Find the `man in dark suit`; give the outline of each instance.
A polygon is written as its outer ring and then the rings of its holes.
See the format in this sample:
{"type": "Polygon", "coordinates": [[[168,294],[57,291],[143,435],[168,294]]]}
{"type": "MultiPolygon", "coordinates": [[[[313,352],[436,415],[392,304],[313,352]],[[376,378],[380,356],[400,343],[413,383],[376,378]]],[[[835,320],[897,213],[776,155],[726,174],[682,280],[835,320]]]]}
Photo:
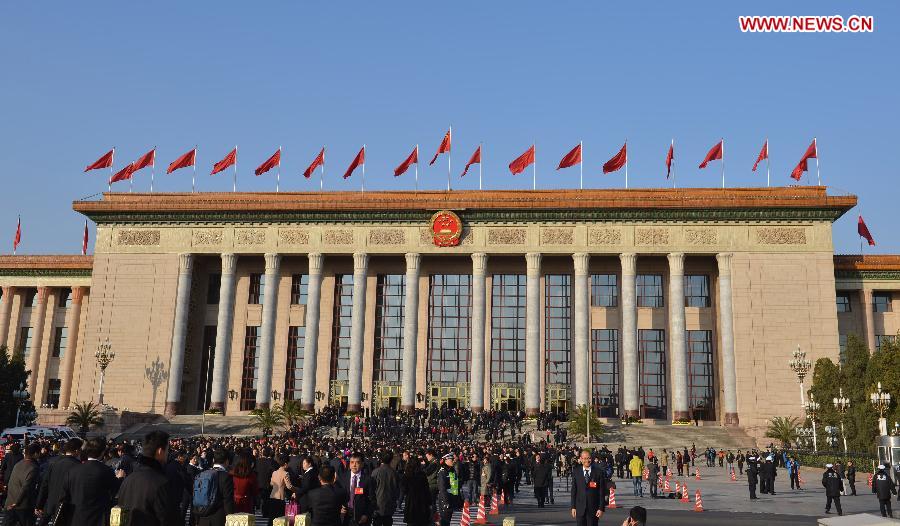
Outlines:
{"type": "Polygon", "coordinates": [[[606,476],[598,467],[593,465],[590,451],[583,450],[580,455],[580,465],[574,466],[572,473],[571,502],[571,514],[578,526],[596,526],[605,509],[606,476]]]}
{"type": "Polygon", "coordinates": [[[39,477],[39,470],[36,459],[40,456],[41,447],[39,443],[34,442],[25,447],[24,458],[16,463],[11,473],[7,490],[6,500],[4,504],[5,515],[4,524],[19,526],[33,526],[35,522],[35,505],[37,496],[36,483],[39,477]]]}
{"type": "Polygon", "coordinates": [[[54,516],[59,505],[63,494],[63,483],[69,471],[81,464],[79,457],[81,447],[83,443],[80,438],[74,438],[67,441],[63,446],[62,450],[63,454],[50,461],[42,478],[38,494],[38,498],[36,506],[45,523],[54,516]]]}
{"type": "Polygon", "coordinates": [[[533,466],[533,477],[534,491],[538,504],[538,508],[544,508],[548,493],[548,489],[552,480],[551,475],[551,467],[549,463],[544,460],[540,454],[536,454],[533,466]]]}
{"type": "Polygon", "coordinates": [[[230,463],[230,455],[224,448],[216,448],[213,453],[213,465],[212,469],[217,471],[217,496],[213,510],[204,517],[198,517],[197,526],[224,526],[225,522],[226,516],[234,512],[234,482],[232,476],[228,471],[228,467],[230,463]]]}
{"type": "Polygon", "coordinates": [[[279,467],[274,459],[274,454],[271,447],[265,447],[260,458],[257,459],[254,469],[256,474],[259,491],[257,499],[259,506],[268,499],[272,489],[271,482],[272,475],[279,467]]]}
{"type": "Polygon", "coordinates": [[[353,453],[349,460],[349,469],[336,483],[349,495],[345,506],[348,510],[343,519],[345,526],[368,525],[373,515],[374,506],[373,502],[374,496],[371,491],[369,476],[362,472],[363,459],[361,453],[353,453]]]}
{"type": "Polygon", "coordinates": [[[312,526],[342,526],[342,513],[349,498],[347,492],[334,484],[335,478],[334,470],[331,466],[325,465],[319,471],[320,487],[311,490],[306,497],[308,504],[307,510],[310,514],[312,526]]]}
{"type": "Polygon", "coordinates": [[[301,464],[303,471],[299,478],[299,485],[295,486],[294,491],[297,501],[300,506],[301,511],[305,511],[309,506],[307,498],[310,492],[320,486],[319,474],[315,468],[312,457],[307,456],[302,459],[301,464]]]}
{"type": "Polygon", "coordinates": [[[103,526],[107,523],[114,496],[118,490],[125,472],[121,470],[115,472],[101,460],[106,449],[106,442],[101,438],[92,438],[87,441],[82,451],[87,458],[86,462],[73,468],[68,472],[63,484],[63,501],[68,508],[60,522],[65,525],[90,526],[103,526]]]}

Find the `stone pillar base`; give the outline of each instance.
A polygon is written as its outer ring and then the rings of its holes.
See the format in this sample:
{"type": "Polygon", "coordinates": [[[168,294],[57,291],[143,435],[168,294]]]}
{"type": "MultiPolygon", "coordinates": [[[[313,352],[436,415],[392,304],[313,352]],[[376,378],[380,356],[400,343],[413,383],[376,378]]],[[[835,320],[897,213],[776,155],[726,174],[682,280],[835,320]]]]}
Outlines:
{"type": "Polygon", "coordinates": [[[362,411],[361,404],[348,404],[347,408],[347,412],[352,413],[359,413],[362,411]]]}
{"type": "Polygon", "coordinates": [[[690,419],[690,415],[688,411],[673,411],[673,420],[678,421],[689,421],[690,419]]]}
{"type": "Polygon", "coordinates": [[[221,412],[224,414],[225,410],[225,406],[224,402],[211,402],[209,408],[209,410],[216,410],[221,412]]]}
{"type": "Polygon", "coordinates": [[[301,405],[301,409],[308,412],[313,413],[315,412],[315,404],[313,403],[306,403],[308,404],[303,404],[301,405]]]}
{"type": "Polygon", "coordinates": [[[178,414],[178,408],[179,402],[166,402],[164,412],[165,416],[174,416],[178,414]]]}
{"type": "Polygon", "coordinates": [[[638,409],[627,409],[625,410],[624,411],[624,416],[628,417],[639,418],[640,418],[638,409]]]}
{"type": "Polygon", "coordinates": [[[254,409],[266,409],[270,408],[270,403],[268,402],[264,402],[262,403],[256,403],[254,409]]]}
{"type": "Polygon", "coordinates": [[[739,418],[737,413],[725,413],[724,425],[726,426],[735,427],[739,426],[739,418]]]}
{"type": "Polygon", "coordinates": [[[472,407],[470,408],[472,412],[477,413],[483,412],[484,408],[480,406],[476,406],[478,407],[472,407]]]}
{"type": "Polygon", "coordinates": [[[539,415],[540,411],[540,408],[526,408],[525,412],[527,417],[535,416],[539,415]]]}
{"type": "Polygon", "coordinates": [[[405,412],[411,412],[415,411],[416,408],[414,404],[412,405],[401,405],[401,410],[405,412]]]}

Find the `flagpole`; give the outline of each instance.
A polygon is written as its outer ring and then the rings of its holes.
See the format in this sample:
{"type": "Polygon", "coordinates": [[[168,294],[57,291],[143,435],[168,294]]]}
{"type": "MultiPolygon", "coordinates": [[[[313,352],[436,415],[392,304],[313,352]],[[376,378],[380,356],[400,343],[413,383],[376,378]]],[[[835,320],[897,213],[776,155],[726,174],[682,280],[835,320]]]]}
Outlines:
{"type": "Polygon", "coordinates": [[[579,146],[579,150],[581,154],[582,158],[580,164],[580,189],[584,190],[583,189],[583,141],[580,141],[579,146]]]}
{"type": "Polygon", "coordinates": [[[536,141],[533,141],[533,160],[532,164],[533,170],[533,190],[536,190],[536,141]]]}
{"type": "Polygon", "coordinates": [[[672,138],[671,142],[671,146],[673,154],[672,159],[672,173],[673,185],[673,189],[676,188],[676,177],[674,151],[674,138],[672,138]]]}
{"type": "Polygon", "coordinates": [[[365,189],[365,152],[366,145],[364,143],[363,148],[363,155],[362,172],[361,193],[364,193],[365,189]]]}
{"type": "Polygon", "coordinates": [[[197,159],[198,145],[195,144],[195,150],[194,148],[195,153],[194,158],[192,178],[192,193],[195,193],[196,189],[196,173],[197,159]]]}
{"type": "Polygon", "coordinates": [[[821,186],[821,182],[819,166],[819,159],[817,142],[817,138],[815,136],[814,138],[814,142],[816,155],[817,173],[817,182],[818,186],[821,186]]]}
{"type": "Polygon", "coordinates": [[[157,147],[155,146],[154,145],[153,154],[153,162],[151,165],[151,175],[150,192],[152,195],[153,191],[153,188],[155,176],[155,151],[157,147]]]}
{"type": "Polygon", "coordinates": [[[482,177],[483,155],[483,142],[481,142],[479,148],[480,153],[479,170],[479,190],[482,190],[482,177]]]}
{"type": "Polygon", "coordinates": [[[416,153],[415,174],[415,191],[418,192],[418,163],[419,165],[418,158],[418,149],[419,145],[417,144],[415,148],[416,149],[416,153]]]}
{"type": "Polygon", "coordinates": [[[14,248],[13,255],[16,255],[18,242],[16,238],[18,238],[20,234],[21,228],[21,218],[19,214],[17,221],[17,227],[16,234],[14,238],[14,248]]]}
{"type": "Polygon", "coordinates": [[[725,167],[724,138],[721,139],[722,149],[722,187],[724,190],[725,186],[725,167]]]}
{"type": "Polygon", "coordinates": [[[113,169],[115,155],[115,151],[116,147],[114,146],[112,150],[113,150],[113,154],[110,165],[110,177],[108,180],[108,192],[111,192],[111,178],[112,178],[114,174],[113,169]]]}
{"type": "Polygon", "coordinates": [[[625,165],[625,187],[627,190],[628,186],[628,165],[627,144],[627,138],[625,141],[626,154],[625,165]]]}
{"type": "Polygon", "coordinates": [[[277,194],[280,190],[280,161],[281,145],[280,145],[278,150],[279,154],[279,161],[277,166],[276,179],[276,192],[277,194]]]}
{"type": "Polygon", "coordinates": [[[236,192],[236,186],[237,164],[237,145],[235,145],[235,158],[233,174],[233,192],[236,192]]]}
{"type": "Polygon", "coordinates": [[[447,186],[447,190],[450,191],[451,189],[451,166],[450,161],[451,163],[452,139],[452,124],[448,129],[448,138],[449,140],[447,156],[448,162],[448,171],[447,186]]]}
{"type": "Polygon", "coordinates": [[[324,148],[323,146],[322,161],[320,175],[320,192],[322,192],[324,188],[324,173],[325,159],[324,148]]]}
{"type": "Polygon", "coordinates": [[[770,155],[769,151],[768,139],[766,138],[766,154],[767,182],[767,187],[770,187],[770,155]]]}
{"type": "MultiPolygon", "coordinates": [[[[85,241],[83,238],[82,249],[82,254],[83,256],[86,255],[87,248],[86,243],[83,242],[85,241]]],[[[88,227],[87,223],[87,219],[85,219],[85,234],[87,231],[87,227],[88,227]]]]}

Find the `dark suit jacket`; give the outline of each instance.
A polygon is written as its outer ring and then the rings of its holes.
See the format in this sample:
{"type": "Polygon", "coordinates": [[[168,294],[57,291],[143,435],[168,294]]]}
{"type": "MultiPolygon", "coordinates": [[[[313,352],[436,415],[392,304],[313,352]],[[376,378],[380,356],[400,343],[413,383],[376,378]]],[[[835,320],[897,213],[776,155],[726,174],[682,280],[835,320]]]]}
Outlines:
{"type": "Polygon", "coordinates": [[[328,484],[310,491],[306,498],[309,505],[307,511],[310,513],[312,526],[341,526],[341,521],[340,509],[347,503],[349,496],[343,488],[332,484],[328,484]]]}
{"type": "Polygon", "coordinates": [[[121,483],[110,467],[99,461],[90,460],[68,471],[63,484],[63,501],[71,505],[65,523],[80,526],[103,526],[107,523],[112,503],[121,483]]]}
{"type": "Polygon", "coordinates": [[[535,488],[541,488],[550,486],[551,474],[551,464],[545,462],[536,463],[533,469],[533,484],[535,488]]]}
{"type": "Polygon", "coordinates": [[[585,470],[580,464],[573,467],[572,472],[571,503],[571,508],[575,509],[579,517],[587,513],[593,515],[598,510],[605,510],[605,496],[607,489],[605,475],[599,467],[592,464],[589,478],[585,479],[583,471],[585,470]]]}
{"type": "Polygon", "coordinates": [[[313,468],[306,472],[301,474],[299,478],[299,485],[295,486],[294,493],[302,511],[304,511],[309,507],[308,496],[311,491],[321,486],[318,476],[317,469],[313,468]]]}
{"type": "Polygon", "coordinates": [[[226,471],[220,470],[218,474],[217,488],[218,490],[218,501],[220,504],[215,511],[206,517],[198,518],[197,526],[220,526],[225,524],[225,517],[229,514],[234,513],[234,484],[232,476],[226,471]]]}
{"type": "Polygon", "coordinates": [[[45,515],[53,516],[58,505],[63,495],[63,485],[68,472],[82,464],[76,457],[62,455],[57,457],[49,462],[41,482],[38,495],[37,508],[44,510],[45,515]]]}
{"type": "Polygon", "coordinates": [[[351,473],[348,469],[338,480],[337,484],[347,493],[348,497],[345,505],[350,511],[351,524],[360,524],[360,520],[364,515],[370,522],[373,515],[374,509],[374,491],[369,476],[361,471],[359,474],[359,480],[356,491],[351,491],[351,473]],[[352,510],[349,501],[353,499],[352,510]]]}

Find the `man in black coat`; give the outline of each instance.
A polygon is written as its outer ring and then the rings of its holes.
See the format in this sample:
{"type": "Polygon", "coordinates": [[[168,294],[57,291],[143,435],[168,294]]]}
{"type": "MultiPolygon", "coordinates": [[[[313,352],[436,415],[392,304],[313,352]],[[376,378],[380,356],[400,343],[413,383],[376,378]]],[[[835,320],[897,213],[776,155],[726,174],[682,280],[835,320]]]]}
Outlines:
{"type": "Polygon", "coordinates": [[[178,508],[170,498],[169,487],[169,480],[166,475],[164,466],[168,459],[169,434],[158,430],[150,433],[145,437],[141,456],[133,463],[133,471],[122,483],[118,497],[118,505],[130,513],[129,526],[164,526],[178,523],[178,508]]]}
{"type": "Polygon", "coordinates": [[[114,496],[118,490],[125,472],[120,470],[116,472],[101,460],[106,449],[106,443],[101,437],[88,439],[83,448],[83,454],[88,458],[84,463],[70,470],[64,480],[62,501],[67,508],[60,523],[65,525],[82,526],[103,526],[107,523],[114,496]]]}
{"type": "Polygon", "coordinates": [[[348,493],[342,488],[334,484],[335,478],[334,469],[327,465],[320,468],[319,475],[320,487],[311,490],[306,497],[308,504],[307,510],[310,514],[312,526],[343,526],[342,513],[346,510],[345,505],[349,499],[348,493]]]}
{"type": "Polygon", "coordinates": [[[830,509],[833,501],[839,516],[843,514],[840,501],[840,497],[842,489],[842,482],[840,476],[835,470],[833,465],[829,463],[830,464],[826,464],[826,471],[823,473],[822,484],[826,491],[826,503],[825,514],[831,513],[830,509]]]}
{"type": "MultiPolygon", "coordinates": [[[[301,464],[303,472],[299,475],[299,484],[295,486],[294,493],[302,511],[304,511],[309,507],[308,496],[312,491],[321,485],[319,474],[315,468],[312,457],[307,456],[302,459],[301,464]]],[[[332,479],[334,472],[332,468],[332,479]]]]}
{"type": "Polygon", "coordinates": [[[542,459],[541,454],[536,454],[533,466],[533,480],[535,496],[538,503],[538,508],[544,508],[551,479],[551,467],[549,463],[542,459]]]}
{"type": "Polygon", "coordinates": [[[12,471],[7,489],[6,499],[4,503],[4,523],[9,525],[24,526],[33,526],[35,522],[35,505],[37,498],[36,483],[39,478],[39,470],[36,459],[40,456],[41,446],[37,443],[32,443],[25,447],[24,458],[16,463],[12,471]]]}
{"type": "Polygon", "coordinates": [[[572,474],[571,501],[571,513],[578,526],[597,526],[598,521],[605,511],[606,479],[605,475],[598,467],[593,465],[590,451],[583,450],[580,455],[580,465],[573,467],[572,474]]]}
{"type": "Polygon", "coordinates": [[[2,481],[4,487],[8,486],[15,464],[24,458],[22,453],[20,444],[18,442],[14,442],[7,447],[6,453],[0,463],[0,474],[2,474],[2,481]]]}
{"type": "Polygon", "coordinates": [[[894,481],[891,479],[886,470],[886,466],[882,464],[878,468],[873,478],[872,492],[875,494],[879,502],[880,510],[883,517],[892,517],[891,499],[891,495],[897,492],[894,481]]]}
{"type": "Polygon", "coordinates": [[[197,526],[224,526],[225,522],[226,516],[234,512],[234,482],[232,477],[228,470],[231,458],[228,452],[222,448],[216,448],[213,453],[213,467],[211,468],[217,472],[217,495],[216,502],[213,509],[205,517],[198,517],[197,526]]]}
{"type": "Polygon", "coordinates": [[[178,509],[179,523],[183,522],[192,499],[194,469],[188,464],[186,455],[183,451],[179,451],[176,455],[174,459],[169,460],[165,467],[165,471],[169,484],[169,506],[178,509]]]}
{"type": "Polygon", "coordinates": [[[373,515],[374,507],[373,503],[374,495],[371,490],[369,476],[362,471],[363,459],[361,453],[353,453],[349,460],[349,470],[338,479],[337,485],[347,493],[348,497],[345,507],[348,510],[343,519],[345,526],[368,525],[373,515]]]}
{"type": "MultiPolygon", "coordinates": [[[[261,458],[257,458],[254,468],[257,478],[257,482],[259,490],[257,500],[258,507],[261,507],[261,503],[266,501],[271,493],[272,488],[271,483],[272,474],[279,468],[273,457],[274,453],[271,447],[264,447],[261,458]]],[[[292,477],[292,485],[294,480],[292,477]]]]}
{"type": "Polygon", "coordinates": [[[749,455],[747,458],[747,468],[746,473],[748,481],[750,495],[750,499],[754,500],[758,499],[756,492],[758,481],[758,463],[756,455],[749,455]]]}
{"type": "Polygon", "coordinates": [[[39,511],[39,514],[47,520],[55,514],[63,494],[63,484],[68,472],[74,468],[82,464],[78,458],[83,441],[78,438],[74,438],[67,441],[63,446],[61,455],[50,461],[42,478],[39,489],[36,507],[39,511]]]}

